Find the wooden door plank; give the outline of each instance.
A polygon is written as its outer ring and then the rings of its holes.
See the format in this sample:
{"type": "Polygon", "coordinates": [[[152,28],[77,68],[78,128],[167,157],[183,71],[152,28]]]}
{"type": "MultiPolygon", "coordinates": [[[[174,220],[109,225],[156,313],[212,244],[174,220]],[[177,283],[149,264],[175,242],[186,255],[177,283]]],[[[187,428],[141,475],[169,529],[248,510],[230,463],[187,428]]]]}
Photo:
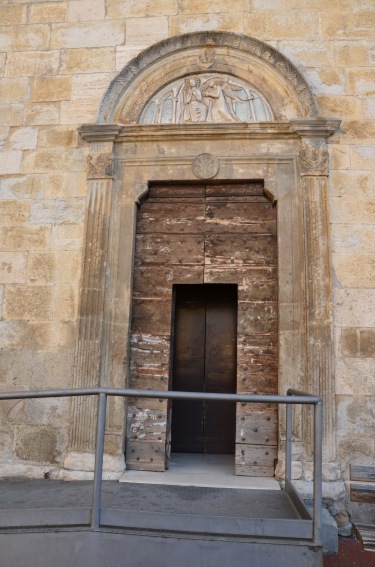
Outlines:
{"type": "Polygon", "coordinates": [[[350,465],[350,478],[352,481],[356,481],[375,482],[375,465],[371,466],[357,465],[350,465]]]}

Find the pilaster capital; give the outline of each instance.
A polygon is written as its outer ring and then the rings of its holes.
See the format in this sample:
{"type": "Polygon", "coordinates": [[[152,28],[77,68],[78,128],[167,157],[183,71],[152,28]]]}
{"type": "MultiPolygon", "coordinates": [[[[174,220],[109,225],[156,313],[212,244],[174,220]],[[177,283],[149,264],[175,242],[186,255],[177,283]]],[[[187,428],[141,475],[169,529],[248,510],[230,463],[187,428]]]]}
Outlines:
{"type": "Polygon", "coordinates": [[[311,138],[316,137],[326,139],[336,132],[342,121],[338,119],[322,118],[317,118],[315,119],[304,119],[292,120],[290,123],[290,131],[296,134],[302,138],[305,137],[311,138]]]}

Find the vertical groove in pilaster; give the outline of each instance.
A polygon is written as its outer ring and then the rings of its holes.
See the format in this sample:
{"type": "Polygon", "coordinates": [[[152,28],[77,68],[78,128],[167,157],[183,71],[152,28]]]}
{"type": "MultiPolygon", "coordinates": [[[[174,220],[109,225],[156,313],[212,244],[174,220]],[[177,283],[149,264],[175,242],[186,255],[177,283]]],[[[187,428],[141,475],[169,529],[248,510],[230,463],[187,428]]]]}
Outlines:
{"type": "MultiPolygon", "coordinates": [[[[335,459],[335,407],[333,369],[333,346],[332,327],[333,323],[331,266],[328,206],[327,199],[327,176],[303,176],[303,189],[305,209],[306,241],[307,310],[308,360],[308,381],[307,388],[309,392],[319,395],[323,398],[323,457],[325,461],[331,461],[335,459]]],[[[309,426],[308,436],[310,448],[313,438],[312,431],[309,426]]]]}
{"type": "MultiPolygon", "coordinates": [[[[80,308],[73,384],[74,388],[89,387],[95,387],[101,383],[100,370],[100,362],[102,346],[103,315],[106,284],[106,264],[108,241],[111,200],[111,192],[112,180],[94,180],[89,182],[89,198],[87,214],[82,283],[80,293],[80,308]]],[[[85,396],[73,399],[72,405],[73,413],[73,424],[70,437],[70,449],[76,451],[94,451],[95,441],[96,397],[85,396]]]]}

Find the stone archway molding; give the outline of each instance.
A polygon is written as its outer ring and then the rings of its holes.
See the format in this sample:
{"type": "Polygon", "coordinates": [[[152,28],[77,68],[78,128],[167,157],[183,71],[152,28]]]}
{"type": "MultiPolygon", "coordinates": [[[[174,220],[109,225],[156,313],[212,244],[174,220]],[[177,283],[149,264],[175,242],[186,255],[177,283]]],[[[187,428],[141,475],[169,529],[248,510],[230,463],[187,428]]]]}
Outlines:
{"type": "Polygon", "coordinates": [[[216,50],[230,49],[249,58],[249,63],[255,60],[270,68],[275,77],[279,77],[289,86],[300,106],[300,115],[293,118],[316,118],[318,114],[316,103],[313,95],[307,83],[299,71],[285,56],[269,45],[255,38],[230,32],[197,32],[169,38],[149,47],[128,63],[124,68],[111,82],[102,100],[97,119],[98,124],[102,123],[121,122],[118,118],[118,111],[127,95],[131,91],[137,86],[137,100],[131,102],[131,114],[128,123],[136,123],[140,113],[152,94],[158,90],[154,84],[158,77],[166,84],[165,73],[160,73],[151,80],[147,77],[152,67],[160,69],[168,59],[186,56],[190,57],[192,70],[199,71],[208,70],[212,71],[220,69],[220,61],[216,62],[216,50]],[[137,79],[144,73],[145,77],[141,84],[137,84],[137,79]]]}
{"type": "MultiPolygon", "coordinates": [[[[340,120],[319,117],[314,97],[299,71],[282,55],[271,47],[253,38],[225,32],[199,32],[169,39],[152,46],[128,64],[111,83],[103,99],[96,124],[82,125],[79,135],[90,144],[88,163],[88,200],[84,257],[74,380],[75,387],[102,385],[121,387],[126,383],[132,296],[132,281],[136,212],[139,201],[147,192],[149,180],[187,182],[198,180],[193,165],[202,152],[211,154],[221,167],[215,170],[215,180],[263,179],[267,190],[278,200],[279,257],[281,262],[280,299],[280,392],[291,386],[322,395],[325,403],[324,424],[324,459],[327,469],[326,480],[337,476],[335,458],[335,404],[332,349],[332,293],[328,201],[328,155],[327,140],[338,128],[340,120]],[[253,86],[270,98],[274,87],[276,93],[274,101],[287,111],[282,115],[271,105],[276,121],[262,123],[141,125],[136,121],[145,105],[162,84],[209,67],[216,72],[224,72],[230,57],[238,66],[230,71],[251,82],[252,70],[258,82],[253,86]],[[169,68],[166,74],[161,73],[166,63],[169,68]],[[129,119],[128,109],[135,109],[129,119]],[[262,70],[267,79],[262,83],[262,70]]],[[[82,462],[89,457],[94,445],[93,425],[96,409],[91,400],[82,398],[73,402],[73,424],[70,440],[70,452],[65,463],[66,469],[82,470],[82,462]]],[[[124,409],[122,399],[110,401],[106,437],[106,454],[112,459],[108,468],[116,475],[123,471],[124,409]]],[[[306,457],[308,462],[311,445],[311,432],[300,418],[295,435],[307,449],[306,457]]],[[[307,467],[302,473],[306,478],[309,472],[307,467]]]]}

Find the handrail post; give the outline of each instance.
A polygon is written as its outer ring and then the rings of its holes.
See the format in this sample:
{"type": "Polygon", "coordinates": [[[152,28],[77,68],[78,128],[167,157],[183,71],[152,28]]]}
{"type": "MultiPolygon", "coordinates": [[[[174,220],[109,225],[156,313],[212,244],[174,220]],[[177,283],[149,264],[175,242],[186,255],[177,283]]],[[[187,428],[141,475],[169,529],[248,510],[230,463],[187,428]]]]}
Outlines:
{"type": "Polygon", "coordinates": [[[321,545],[322,539],[322,401],[318,401],[314,406],[314,490],[314,503],[313,510],[314,532],[314,545],[321,545]]]}
{"type": "Polygon", "coordinates": [[[101,501],[102,478],[103,464],[104,443],[105,431],[107,394],[101,393],[98,396],[97,418],[96,431],[96,446],[95,457],[94,480],[92,500],[91,528],[94,530],[98,529],[100,525],[101,501]]]}
{"type": "Polygon", "coordinates": [[[292,479],[292,445],[293,415],[293,409],[292,405],[287,403],[286,406],[286,436],[285,459],[285,477],[290,483],[292,479]]]}

